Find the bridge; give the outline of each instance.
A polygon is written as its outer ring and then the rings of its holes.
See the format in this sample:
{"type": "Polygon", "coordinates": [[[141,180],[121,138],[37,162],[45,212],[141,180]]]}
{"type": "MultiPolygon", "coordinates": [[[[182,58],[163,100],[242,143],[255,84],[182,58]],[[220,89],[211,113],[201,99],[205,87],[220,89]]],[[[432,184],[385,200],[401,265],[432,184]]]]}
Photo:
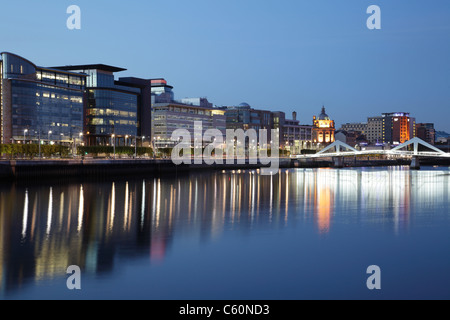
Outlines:
{"type": "Polygon", "coordinates": [[[422,157],[445,158],[450,158],[450,153],[446,153],[443,151],[426,142],[419,138],[416,137],[390,150],[358,150],[340,141],[336,141],[319,152],[315,154],[299,155],[290,156],[291,158],[300,160],[303,159],[333,158],[334,167],[341,168],[344,166],[344,157],[349,157],[369,155],[380,155],[393,156],[399,158],[412,158],[411,167],[413,169],[420,169],[420,163],[419,159],[422,157]],[[423,146],[431,151],[419,151],[419,146],[423,146]],[[413,150],[404,150],[413,145],[413,150]]]}

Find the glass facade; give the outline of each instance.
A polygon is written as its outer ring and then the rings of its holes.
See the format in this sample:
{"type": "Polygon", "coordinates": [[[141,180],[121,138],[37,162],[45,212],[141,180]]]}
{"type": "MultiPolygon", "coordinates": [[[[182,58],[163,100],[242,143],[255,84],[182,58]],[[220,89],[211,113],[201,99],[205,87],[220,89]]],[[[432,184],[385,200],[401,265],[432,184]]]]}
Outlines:
{"type": "Polygon", "coordinates": [[[27,60],[15,55],[8,53],[1,53],[1,59],[3,62],[2,76],[4,79],[21,78],[27,75],[34,75],[36,71],[36,66],[27,60]]]}
{"type": "Polygon", "coordinates": [[[25,140],[38,142],[39,136],[44,140],[49,139],[54,142],[71,142],[73,138],[78,137],[83,131],[83,92],[79,91],[75,91],[65,88],[53,87],[45,84],[18,80],[11,80],[12,106],[12,140],[17,141],[25,140]],[[24,130],[28,130],[26,135],[24,130]]]}
{"type": "Polygon", "coordinates": [[[136,140],[140,140],[140,107],[142,103],[142,97],[141,86],[123,81],[116,81],[114,73],[127,70],[121,68],[100,64],[86,65],[55,67],[56,68],[86,74],[86,95],[85,118],[85,138],[87,145],[91,146],[98,145],[112,145],[121,146],[125,145],[129,146],[134,144],[136,140]]]}
{"type": "Polygon", "coordinates": [[[87,82],[87,87],[113,87],[114,85],[114,75],[110,73],[106,72],[102,72],[101,70],[84,70],[82,71],[88,75],[87,82]]]}
{"type": "Polygon", "coordinates": [[[152,79],[151,82],[151,92],[152,96],[154,96],[155,103],[169,103],[175,100],[175,96],[173,90],[172,92],[173,87],[168,85],[167,86],[167,81],[163,79],[152,79]]]}
{"type": "MultiPolygon", "coordinates": [[[[98,89],[90,88],[88,91],[88,104],[86,112],[87,133],[91,140],[88,144],[105,145],[111,143],[112,134],[119,139],[123,139],[127,135],[134,139],[137,134],[138,124],[138,118],[137,114],[138,108],[138,99],[139,95],[135,93],[117,91],[109,89],[98,89]]],[[[120,146],[121,140],[116,140],[116,144],[120,146]]],[[[123,140],[124,143],[132,142],[123,140]]]]}
{"type": "Polygon", "coordinates": [[[38,143],[38,141],[49,143],[60,143],[69,144],[79,137],[83,130],[83,101],[86,76],[82,74],[38,67],[25,59],[10,53],[2,53],[0,62],[1,66],[1,143],[38,143]]]}

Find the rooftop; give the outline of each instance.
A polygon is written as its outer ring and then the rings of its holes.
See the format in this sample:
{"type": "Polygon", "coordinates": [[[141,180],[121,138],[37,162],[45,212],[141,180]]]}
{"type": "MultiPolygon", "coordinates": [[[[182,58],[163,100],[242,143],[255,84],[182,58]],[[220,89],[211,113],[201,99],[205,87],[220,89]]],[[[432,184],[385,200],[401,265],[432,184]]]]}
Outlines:
{"type": "Polygon", "coordinates": [[[65,66],[51,67],[54,69],[64,70],[68,71],[79,70],[98,70],[110,72],[120,72],[128,70],[123,68],[102,64],[89,64],[87,65],[71,65],[65,66]]]}

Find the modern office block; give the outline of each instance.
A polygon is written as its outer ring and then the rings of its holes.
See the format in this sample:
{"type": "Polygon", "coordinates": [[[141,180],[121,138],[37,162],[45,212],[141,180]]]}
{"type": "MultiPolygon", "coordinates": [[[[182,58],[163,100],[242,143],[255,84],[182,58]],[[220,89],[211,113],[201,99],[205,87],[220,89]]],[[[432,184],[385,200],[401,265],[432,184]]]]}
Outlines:
{"type": "Polygon", "coordinates": [[[90,65],[81,65],[56,67],[59,69],[87,74],[86,98],[85,119],[85,138],[87,145],[107,145],[114,144],[118,146],[130,146],[140,139],[141,133],[140,120],[142,104],[142,87],[135,83],[130,79],[122,81],[115,81],[114,73],[125,71],[126,69],[100,64],[94,64],[90,65]]]}
{"type": "Polygon", "coordinates": [[[3,52],[0,56],[0,101],[1,117],[0,142],[5,144],[12,143],[41,143],[55,144],[53,143],[67,144],[76,143],[83,132],[83,113],[86,79],[86,75],[79,73],[60,69],[39,67],[28,60],[12,53],[3,52]]]}

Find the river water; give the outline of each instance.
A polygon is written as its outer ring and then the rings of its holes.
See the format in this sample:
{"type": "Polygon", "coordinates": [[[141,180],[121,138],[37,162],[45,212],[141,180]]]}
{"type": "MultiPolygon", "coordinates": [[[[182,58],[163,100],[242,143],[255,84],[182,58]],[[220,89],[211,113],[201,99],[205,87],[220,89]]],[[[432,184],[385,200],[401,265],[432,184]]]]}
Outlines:
{"type": "Polygon", "coordinates": [[[0,299],[120,299],[185,300],[199,299],[237,300],[360,299],[450,299],[450,217],[449,204],[450,172],[448,168],[425,168],[414,172],[405,167],[385,168],[337,169],[283,169],[275,176],[263,176],[257,171],[214,171],[181,176],[101,181],[20,182],[0,185],[0,299]],[[68,290],[67,285],[67,268],[72,265],[80,266],[81,290],[68,290]],[[367,286],[367,268],[373,265],[379,266],[381,290],[369,290],[367,286]]]}

